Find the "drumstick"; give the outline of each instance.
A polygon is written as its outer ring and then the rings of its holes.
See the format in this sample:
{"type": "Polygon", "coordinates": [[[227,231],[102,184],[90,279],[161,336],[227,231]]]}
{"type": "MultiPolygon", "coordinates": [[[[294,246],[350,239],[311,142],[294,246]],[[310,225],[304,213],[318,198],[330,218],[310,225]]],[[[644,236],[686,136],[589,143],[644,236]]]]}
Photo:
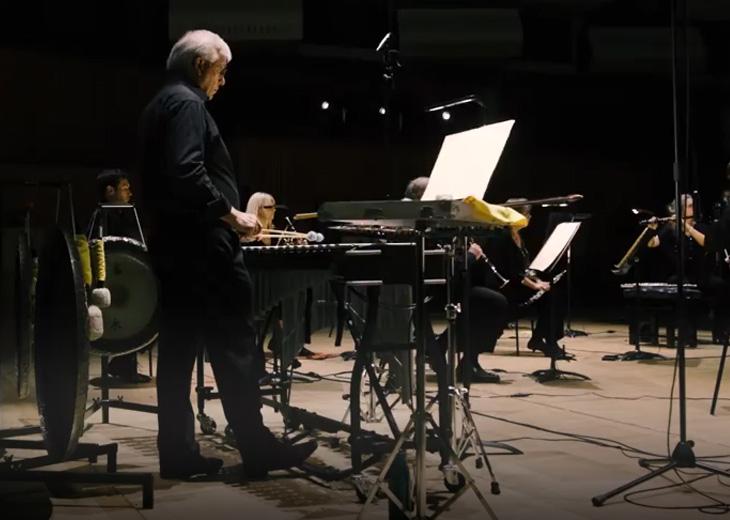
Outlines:
{"type": "Polygon", "coordinates": [[[324,240],[324,236],[320,233],[312,231],[308,233],[304,233],[289,231],[269,229],[266,229],[257,235],[260,238],[292,238],[305,239],[310,242],[320,242],[324,240]]]}
{"type": "Polygon", "coordinates": [[[265,235],[271,238],[273,237],[292,238],[299,238],[306,239],[308,234],[299,232],[282,230],[270,229],[263,229],[259,235],[265,235]]]}

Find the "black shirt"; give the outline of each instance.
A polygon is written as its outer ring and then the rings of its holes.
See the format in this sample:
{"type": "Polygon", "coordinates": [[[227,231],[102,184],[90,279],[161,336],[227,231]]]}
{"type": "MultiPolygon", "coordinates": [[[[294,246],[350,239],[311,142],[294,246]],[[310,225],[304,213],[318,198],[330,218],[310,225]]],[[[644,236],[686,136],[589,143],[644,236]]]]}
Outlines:
{"type": "Polygon", "coordinates": [[[240,208],[238,185],[231,158],[215,122],[205,106],[206,94],[200,89],[181,79],[171,79],[157,94],[147,106],[141,116],[140,129],[141,136],[140,167],[144,190],[145,210],[156,222],[179,218],[199,222],[213,222],[230,212],[231,207],[240,208]]]}
{"type": "MultiPolygon", "coordinates": [[[[659,230],[658,235],[660,243],[658,248],[661,250],[665,267],[667,271],[667,277],[669,281],[675,281],[677,277],[676,264],[678,245],[676,238],[676,226],[666,225],[659,230]]],[[[685,280],[696,283],[701,279],[703,267],[704,249],[692,238],[683,234],[684,241],[685,263],[685,280]]],[[[708,233],[705,225],[701,223],[694,223],[695,229],[704,234],[708,233]]]]}

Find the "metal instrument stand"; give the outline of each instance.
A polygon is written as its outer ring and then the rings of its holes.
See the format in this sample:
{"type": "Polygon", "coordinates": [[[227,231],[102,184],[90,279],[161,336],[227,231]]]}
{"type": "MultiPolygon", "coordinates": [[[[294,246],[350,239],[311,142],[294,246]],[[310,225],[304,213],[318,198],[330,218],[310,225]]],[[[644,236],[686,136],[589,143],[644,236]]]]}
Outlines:
{"type": "MultiPolygon", "coordinates": [[[[378,491],[383,492],[394,506],[408,517],[417,519],[436,518],[460,497],[468,488],[472,489],[490,518],[496,520],[497,517],[459,456],[454,450],[449,439],[444,439],[440,434],[437,440],[448,453],[465,482],[456,493],[431,515],[427,515],[426,506],[426,428],[429,424],[436,432],[441,431],[426,406],[426,380],[425,376],[426,350],[424,294],[425,235],[422,229],[414,231],[414,263],[416,267],[416,276],[414,280],[416,355],[416,408],[395,444],[369,493],[357,519],[363,519],[368,506],[372,503],[378,491]],[[388,473],[401,453],[401,449],[412,435],[415,442],[415,461],[413,473],[413,510],[408,510],[401,500],[392,492],[388,484],[388,473]]],[[[453,365],[450,369],[451,379],[455,375],[453,365]]],[[[451,277],[447,270],[447,278],[451,277]]]]}
{"type": "MultiPolygon", "coordinates": [[[[72,453],[65,456],[44,455],[16,460],[6,455],[0,463],[0,481],[21,482],[43,482],[108,484],[121,485],[140,485],[143,493],[142,509],[152,509],[154,505],[154,497],[153,474],[146,472],[117,472],[117,456],[118,444],[112,443],[103,445],[86,443],[79,443],[72,453]],[[90,472],[37,470],[33,469],[70,461],[86,459],[92,464],[97,462],[99,456],[106,456],[106,471],[102,473],[90,472]]],[[[10,438],[41,433],[41,427],[25,427],[12,429],[0,430],[0,452],[10,449],[41,451],[46,449],[43,440],[22,440],[10,438]]]]}
{"type": "MultiPolygon", "coordinates": [[[[500,494],[500,489],[484,447],[489,444],[482,441],[470,410],[470,405],[468,400],[471,366],[469,352],[470,348],[469,339],[465,342],[462,362],[464,366],[463,386],[457,385],[457,359],[458,355],[457,332],[457,319],[462,310],[462,305],[453,302],[453,281],[457,260],[455,254],[460,244],[463,252],[462,261],[466,264],[467,239],[459,237],[453,241],[462,243],[449,249],[446,282],[446,289],[449,301],[444,308],[448,325],[447,376],[447,383],[449,402],[449,423],[443,431],[447,434],[452,454],[455,453],[459,461],[464,460],[470,447],[476,457],[476,468],[486,467],[491,479],[491,494],[500,494]],[[461,436],[456,436],[459,423],[461,427],[461,436]]],[[[442,467],[445,485],[450,491],[457,492],[464,487],[465,477],[459,472],[456,464],[452,461],[442,467]]],[[[462,272],[464,312],[468,319],[468,274],[464,264],[462,272]]],[[[504,445],[498,445],[514,452],[514,448],[504,445]]],[[[447,507],[456,497],[446,503],[443,508],[447,507]]]]}

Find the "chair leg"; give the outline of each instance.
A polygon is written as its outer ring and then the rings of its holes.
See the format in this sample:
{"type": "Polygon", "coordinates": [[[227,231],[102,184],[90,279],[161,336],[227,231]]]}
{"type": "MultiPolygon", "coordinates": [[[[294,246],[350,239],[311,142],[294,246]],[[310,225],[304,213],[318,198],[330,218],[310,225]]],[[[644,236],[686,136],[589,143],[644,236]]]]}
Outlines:
{"type": "Polygon", "coordinates": [[[516,349],[516,355],[520,357],[520,351],[519,330],[519,320],[515,320],[515,329],[516,349]]]}
{"type": "Polygon", "coordinates": [[[714,416],[719,393],[722,376],[724,371],[724,367],[730,338],[730,333],[727,331],[724,332],[723,348],[719,367],[712,401],[711,405],[710,414],[714,416]]]}

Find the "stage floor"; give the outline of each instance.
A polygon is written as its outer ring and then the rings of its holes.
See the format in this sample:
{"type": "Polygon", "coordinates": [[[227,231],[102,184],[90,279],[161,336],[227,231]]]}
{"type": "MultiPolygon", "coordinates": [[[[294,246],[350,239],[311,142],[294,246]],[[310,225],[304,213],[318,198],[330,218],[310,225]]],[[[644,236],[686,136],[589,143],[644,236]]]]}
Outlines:
{"type": "MultiPolygon", "coordinates": [[[[578,357],[574,362],[559,362],[557,367],[589,375],[591,381],[538,383],[525,374],[549,366],[549,359],[524,351],[516,357],[514,331],[505,331],[494,355],[482,355],[482,366],[503,371],[501,384],[478,384],[472,388],[472,406],[482,439],[505,442],[525,453],[508,456],[498,449],[490,459],[501,486],[501,496],[489,495],[489,480],[485,469],[476,469],[472,459],[466,463],[498,517],[505,519],[621,519],[700,518],[706,515],[692,507],[713,505],[712,499],[679,487],[640,493],[628,498],[648,506],[680,508],[675,510],[656,509],[630,504],[619,495],[600,508],[593,507],[591,499],[647,472],[637,464],[638,450],[663,456],[678,440],[677,403],[675,399],[669,440],[667,435],[675,351],[669,348],[643,347],[646,351],[664,353],[670,360],[639,362],[603,361],[601,356],[629,351],[626,325],[574,321],[573,327],[590,334],[564,340],[567,349],[578,357]]],[[[273,519],[352,519],[362,509],[349,481],[325,482],[296,470],[272,473],[267,481],[240,483],[230,478],[193,482],[162,480],[155,473],[155,508],[143,511],[140,489],[122,486],[75,486],[53,490],[54,518],[169,519],[258,518],[273,519]]],[[[687,352],[688,437],[696,443],[695,454],[717,458],[713,465],[730,469],[730,381],[722,388],[716,417],[708,414],[722,347],[709,343],[709,332],[700,332],[700,347],[687,352]]],[[[100,413],[92,417],[84,442],[119,443],[119,470],[157,472],[156,415],[112,409],[111,424],[100,424],[100,413]]],[[[292,404],[341,421],[346,412],[349,374],[353,363],[337,357],[323,361],[303,360],[300,372],[327,375],[328,379],[294,385],[292,404]]],[[[240,462],[236,451],[225,444],[222,432],[225,422],[219,401],[207,402],[207,411],[218,423],[218,434],[199,436],[204,452],[223,458],[229,468],[240,462]]],[[[314,461],[341,468],[348,467],[346,436],[322,433],[314,461]]],[[[1,427],[38,423],[34,404],[30,402],[2,406],[1,427]]],[[[443,518],[476,519],[488,518],[470,490],[445,513],[443,518]]],[[[711,476],[692,485],[722,502],[730,502],[730,480],[711,476]]],[[[427,480],[434,501],[447,500],[436,455],[428,455],[427,480]]],[[[111,390],[128,401],[155,403],[154,386],[111,390]]],[[[325,332],[315,333],[311,351],[339,353],[353,349],[351,340],[337,349],[325,332]]],[[[387,500],[381,498],[369,509],[365,518],[388,518],[387,500]]],[[[673,471],[646,484],[642,488],[665,487],[680,480],[673,471]]],[[[278,432],[283,430],[281,417],[265,407],[265,421],[278,432]]],[[[409,415],[405,406],[398,406],[395,414],[402,426],[409,415]]],[[[368,429],[387,432],[385,422],[365,424],[368,429]]],[[[680,474],[686,481],[701,476],[693,468],[680,474]]],[[[68,463],[63,466],[91,471],[85,463],[68,463]]],[[[524,347],[530,331],[521,331],[521,343],[524,347]]],[[[206,378],[213,385],[210,367],[206,365],[206,378]]],[[[146,369],[146,356],[139,356],[141,365],[146,369]]],[[[95,360],[92,371],[97,376],[98,364],[95,360]]]]}

